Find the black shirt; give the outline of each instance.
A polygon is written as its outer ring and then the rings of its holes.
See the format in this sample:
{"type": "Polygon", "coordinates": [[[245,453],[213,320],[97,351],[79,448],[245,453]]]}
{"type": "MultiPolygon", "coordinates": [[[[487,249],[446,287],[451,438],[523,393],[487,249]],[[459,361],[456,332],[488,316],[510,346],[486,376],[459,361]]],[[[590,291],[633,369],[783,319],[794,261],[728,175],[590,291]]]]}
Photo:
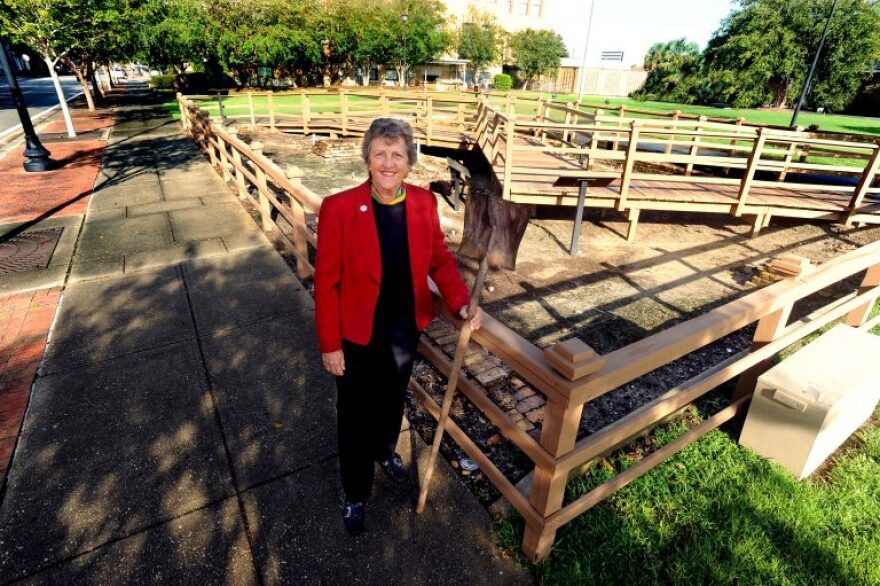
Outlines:
{"type": "Polygon", "coordinates": [[[385,338],[392,332],[403,330],[415,332],[415,306],[407,236],[406,207],[406,200],[392,205],[384,205],[374,200],[372,205],[378,236],[381,261],[381,282],[374,320],[374,341],[379,336],[385,338]]]}

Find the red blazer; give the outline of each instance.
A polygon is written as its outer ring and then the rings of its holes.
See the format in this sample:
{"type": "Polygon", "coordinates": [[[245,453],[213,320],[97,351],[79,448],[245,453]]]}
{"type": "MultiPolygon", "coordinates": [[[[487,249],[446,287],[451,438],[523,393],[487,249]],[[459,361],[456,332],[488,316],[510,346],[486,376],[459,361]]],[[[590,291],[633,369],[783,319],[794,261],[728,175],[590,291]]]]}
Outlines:
{"type": "MultiPolygon", "coordinates": [[[[371,339],[374,315],[381,282],[381,261],[378,236],[373,212],[369,181],[359,186],[328,197],[323,201],[319,216],[319,237],[314,278],[314,292],[318,340],[321,352],[326,353],[341,349],[343,338],[357,344],[367,345],[371,339]]],[[[407,234],[415,303],[415,320],[419,331],[427,326],[435,315],[434,299],[428,285],[429,276],[435,281],[447,306],[455,313],[469,302],[469,292],[457,269],[456,261],[447,248],[440,227],[435,195],[424,189],[406,183],[406,204],[407,234]]]]}

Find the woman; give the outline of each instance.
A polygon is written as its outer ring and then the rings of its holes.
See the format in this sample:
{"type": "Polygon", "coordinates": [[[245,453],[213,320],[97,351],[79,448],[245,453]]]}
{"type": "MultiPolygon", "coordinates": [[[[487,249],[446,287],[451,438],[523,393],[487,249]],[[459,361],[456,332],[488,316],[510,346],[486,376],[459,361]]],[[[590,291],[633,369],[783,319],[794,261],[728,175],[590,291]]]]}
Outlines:
{"type": "MultiPolygon", "coordinates": [[[[364,529],[365,502],[371,493],[375,461],[392,481],[402,485],[408,477],[396,449],[406,394],[420,331],[434,318],[435,306],[428,279],[434,280],[447,306],[466,320],[469,292],[444,241],[439,222],[436,199],[431,192],[403,182],[417,157],[411,127],[403,121],[386,118],[374,120],[362,141],[362,154],[370,176],[364,184],[324,199],[319,216],[319,244],[314,278],[317,332],[324,368],[336,377],[338,394],[337,415],[341,478],[346,500],[342,516],[349,534],[358,534],[364,529]]],[[[479,309],[470,320],[474,331],[480,327],[481,317],[479,309]]]]}

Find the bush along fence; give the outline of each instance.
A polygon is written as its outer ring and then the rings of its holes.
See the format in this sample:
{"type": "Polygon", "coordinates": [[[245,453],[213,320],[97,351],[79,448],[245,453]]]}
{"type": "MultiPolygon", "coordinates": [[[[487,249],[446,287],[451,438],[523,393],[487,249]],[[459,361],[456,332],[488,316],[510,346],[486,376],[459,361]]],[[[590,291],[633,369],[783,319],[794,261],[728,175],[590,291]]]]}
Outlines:
{"type": "MultiPolygon", "coordinates": [[[[446,430],[527,522],[521,550],[535,562],[548,555],[558,529],[710,431],[744,412],[757,380],[775,354],[838,319],[862,330],[876,326],[880,318],[867,319],[880,293],[880,242],[862,247],[749,294],[696,317],[601,356],[577,339],[565,340],[542,350],[487,314],[483,326],[472,339],[499,359],[545,398],[543,427],[537,440],[527,433],[470,378],[460,377],[458,388],[535,466],[532,487],[523,494],[451,419],[446,430]],[[708,344],[756,323],[751,346],[690,378],[596,433],[578,439],[579,424],[591,401],[673,361],[699,351],[708,344]],[[737,387],[728,404],[686,433],[573,502],[563,506],[563,498],[569,475],[648,431],[720,385],[738,377],[737,387]],[[833,284],[839,289],[860,274],[860,283],[840,299],[818,301],[823,304],[801,319],[791,320],[794,305],[833,284]]],[[[307,226],[304,215],[317,213],[321,199],[285,174],[255,148],[244,143],[186,97],[178,96],[184,129],[201,146],[216,169],[245,199],[253,189],[264,229],[271,233],[282,232],[274,220],[282,217],[294,230],[281,240],[297,257],[297,272],[302,278],[313,274],[307,247],[319,244],[320,225],[316,233],[307,226]]],[[[424,336],[419,350],[446,376],[451,366],[449,358],[424,336]]],[[[416,397],[436,419],[441,408],[415,380],[410,385],[416,397]]]]}

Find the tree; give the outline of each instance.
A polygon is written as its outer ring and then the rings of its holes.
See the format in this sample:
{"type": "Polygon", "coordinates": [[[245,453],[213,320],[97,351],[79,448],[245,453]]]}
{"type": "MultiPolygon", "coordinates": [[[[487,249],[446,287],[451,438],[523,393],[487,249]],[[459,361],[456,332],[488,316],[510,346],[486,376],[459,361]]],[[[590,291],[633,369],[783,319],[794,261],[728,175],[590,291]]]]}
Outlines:
{"type": "Polygon", "coordinates": [[[498,62],[501,55],[500,47],[503,31],[497,24],[493,16],[487,13],[479,11],[471,7],[468,12],[467,20],[461,24],[455,36],[456,48],[459,58],[470,60],[473,71],[473,83],[477,83],[479,72],[498,62]]]}
{"type": "Polygon", "coordinates": [[[385,48],[381,62],[394,65],[402,86],[405,82],[408,68],[412,63],[423,63],[435,59],[451,45],[451,37],[444,29],[445,19],[445,5],[439,0],[394,0],[388,3],[388,11],[385,17],[389,32],[390,45],[385,48]],[[407,13],[407,21],[403,22],[401,16],[407,13]]]}
{"type": "Polygon", "coordinates": [[[142,19],[139,42],[142,56],[150,63],[165,70],[172,69],[179,77],[183,74],[188,63],[201,63],[210,56],[215,56],[219,37],[216,23],[212,21],[209,6],[197,0],[146,0],[141,9],[142,19]]]}
{"type": "MultiPolygon", "coordinates": [[[[741,8],[727,17],[711,39],[704,53],[707,98],[711,101],[727,102],[739,107],[752,107],[766,105],[781,107],[797,99],[834,0],[741,0],[741,8]]],[[[811,98],[814,103],[835,109],[842,109],[852,100],[866,74],[880,54],[880,8],[875,0],[840,0],[815,76],[814,91],[811,98]]]]}
{"type": "Polygon", "coordinates": [[[209,14],[219,32],[216,48],[217,62],[234,75],[243,86],[256,76],[258,66],[269,66],[278,76],[293,76],[304,74],[321,56],[313,36],[307,32],[309,28],[307,15],[316,13],[317,2],[301,2],[293,4],[284,0],[254,0],[245,4],[234,0],[222,0],[215,3],[209,14]]]}
{"type": "Polygon", "coordinates": [[[645,55],[644,66],[649,73],[643,88],[633,93],[632,97],[639,99],[693,103],[699,99],[701,78],[701,56],[698,45],[683,38],[679,38],[668,42],[654,43],[645,55]]]}
{"type": "Polygon", "coordinates": [[[14,40],[27,43],[37,50],[46,64],[53,82],[70,138],[76,136],[75,131],[55,67],[60,61],[65,60],[74,66],[74,70],[83,87],[90,109],[94,109],[91,94],[82,69],[82,63],[75,57],[89,54],[89,50],[97,45],[106,34],[111,24],[125,9],[124,3],[119,0],[2,0],[0,7],[0,24],[8,35],[14,40]]]}
{"type": "Polygon", "coordinates": [[[511,38],[510,44],[516,64],[525,77],[524,89],[538,76],[545,75],[559,67],[562,58],[568,56],[564,43],[560,35],[550,30],[529,28],[517,32],[511,38]]]}

